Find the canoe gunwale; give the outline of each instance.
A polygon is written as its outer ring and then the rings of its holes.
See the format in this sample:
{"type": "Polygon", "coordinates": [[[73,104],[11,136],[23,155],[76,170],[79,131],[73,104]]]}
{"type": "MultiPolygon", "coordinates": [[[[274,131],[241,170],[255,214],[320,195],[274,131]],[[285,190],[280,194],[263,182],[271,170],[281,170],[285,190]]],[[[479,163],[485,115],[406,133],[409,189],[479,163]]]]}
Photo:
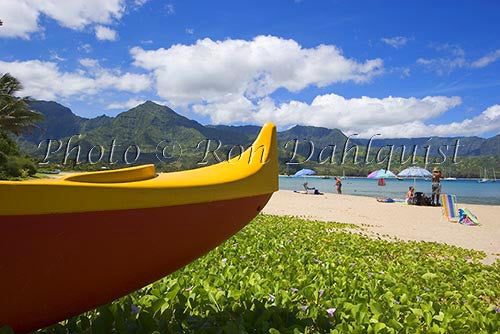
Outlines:
{"type": "Polygon", "coordinates": [[[278,188],[277,169],[277,153],[276,130],[274,124],[265,124],[253,145],[239,157],[213,165],[185,171],[156,174],[153,165],[138,166],[120,170],[93,172],[69,176],[61,179],[39,180],[22,182],[0,181],[0,217],[15,215],[70,213],[162,207],[248,197],[275,192],[278,188]],[[134,181],[120,182],[104,182],[115,180],[124,181],[129,173],[134,181]]]}

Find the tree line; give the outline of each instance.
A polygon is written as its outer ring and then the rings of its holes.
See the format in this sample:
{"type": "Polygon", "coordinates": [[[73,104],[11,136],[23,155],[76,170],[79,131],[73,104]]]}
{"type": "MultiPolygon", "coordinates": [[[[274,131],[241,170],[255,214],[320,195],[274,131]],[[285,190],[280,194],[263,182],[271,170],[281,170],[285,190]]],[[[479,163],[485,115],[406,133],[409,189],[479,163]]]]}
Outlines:
{"type": "Polygon", "coordinates": [[[43,115],[30,109],[27,102],[30,97],[19,98],[14,95],[23,89],[21,83],[14,77],[7,73],[0,76],[0,179],[22,179],[36,174],[36,165],[33,160],[23,154],[16,142],[12,137],[17,136],[30,131],[35,127],[35,122],[39,121],[43,119],[43,115]]]}

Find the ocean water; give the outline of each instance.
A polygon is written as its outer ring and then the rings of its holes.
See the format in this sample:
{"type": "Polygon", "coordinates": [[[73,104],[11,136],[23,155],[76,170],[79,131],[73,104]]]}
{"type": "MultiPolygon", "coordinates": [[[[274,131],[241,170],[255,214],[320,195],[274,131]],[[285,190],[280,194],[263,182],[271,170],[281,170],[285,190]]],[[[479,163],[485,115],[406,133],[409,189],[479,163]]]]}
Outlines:
{"type": "MultiPolygon", "coordinates": [[[[500,205],[500,181],[484,183],[478,183],[477,180],[463,180],[459,179],[453,181],[441,180],[442,192],[456,195],[458,203],[484,204],[491,205],[500,205]]],[[[401,180],[393,179],[386,179],[386,186],[378,186],[376,179],[347,177],[342,180],[342,191],[344,194],[374,197],[388,197],[396,199],[404,199],[409,187],[414,185],[414,179],[408,179],[401,180]]],[[[335,182],[334,178],[328,179],[324,179],[315,176],[301,177],[297,178],[284,176],[279,176],[279,188],[285,190],[304,190],[303,183],[307,181],[309,187],[316,187],[320,192],[336,193],[335,182]]],[[[429,197],[431,193],[431,181],[427,179],[416,179],[415,190],[425,193],[429,197]]]]}

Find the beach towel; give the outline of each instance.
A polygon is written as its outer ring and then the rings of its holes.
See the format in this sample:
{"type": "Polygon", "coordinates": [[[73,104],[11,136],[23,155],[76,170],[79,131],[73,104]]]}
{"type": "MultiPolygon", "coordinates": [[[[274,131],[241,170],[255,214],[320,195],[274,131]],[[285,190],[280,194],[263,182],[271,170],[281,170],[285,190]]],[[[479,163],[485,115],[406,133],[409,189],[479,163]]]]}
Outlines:
{"type": "Polygon", "coordinates": [[[443,215],[449,222],[458,222],[459,220],[459,216],[456,203],[456,199],[455,195],[445,194],[441,194],[440,197],[442,205],[442,209],[443,215]]]}
{"type": "Polygon", "coordinates": [[[465,208],[463,209],[459,209],[459,222],[464,225],[471,226],[476,226],[480,225],[478,218],[469,210],[469,209],[465,208]]]}

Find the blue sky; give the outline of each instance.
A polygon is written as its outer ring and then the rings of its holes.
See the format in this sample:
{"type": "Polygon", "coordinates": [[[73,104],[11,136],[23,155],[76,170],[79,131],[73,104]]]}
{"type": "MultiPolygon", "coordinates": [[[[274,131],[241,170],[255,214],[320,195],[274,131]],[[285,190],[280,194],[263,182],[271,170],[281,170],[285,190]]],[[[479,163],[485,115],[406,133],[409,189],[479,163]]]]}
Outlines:
{"type": "Polygon", "coordinates": [[[93,117],[103,114],[115,115],[148,99],[170,106],[180,113],[203,123],[240,124],[260,124],[272,120],[282,128],[297,124],[336,127],[348,133],[358,133],[365,137],[378,133],[386,137],[474,135],[491,136],[500,133],[500,22],[498,18],[500,4],[495,1],[466,2],[450,1],[239,1],[83,0],[66,1],[4,0],[0,3],[0,72],[9,72],[21,79],[26,89],[22,93],[40,99],[54,100],[70,107],[77,115],[93,117]]]}

